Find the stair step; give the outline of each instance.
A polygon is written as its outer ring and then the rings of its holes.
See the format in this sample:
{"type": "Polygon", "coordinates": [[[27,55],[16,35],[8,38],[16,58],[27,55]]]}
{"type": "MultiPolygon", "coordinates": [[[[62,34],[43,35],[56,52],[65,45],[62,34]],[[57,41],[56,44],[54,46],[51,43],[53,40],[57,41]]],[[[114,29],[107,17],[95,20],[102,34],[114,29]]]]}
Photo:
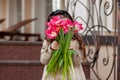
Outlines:
{"type": "MultiPolygon", "coordinates": [[[[41,80],[42,75],[44,66],[40,63],[40,51],[42,44],[42,42],[37,42],[39,43],[33,42],[13,42],[9,41],[11,42],[0,42],[0,80],[41,80]]],[[[83,64],[83,68],[86,76],[89,80],[90,77],[90,68],[88,64],[83,64]]]]}

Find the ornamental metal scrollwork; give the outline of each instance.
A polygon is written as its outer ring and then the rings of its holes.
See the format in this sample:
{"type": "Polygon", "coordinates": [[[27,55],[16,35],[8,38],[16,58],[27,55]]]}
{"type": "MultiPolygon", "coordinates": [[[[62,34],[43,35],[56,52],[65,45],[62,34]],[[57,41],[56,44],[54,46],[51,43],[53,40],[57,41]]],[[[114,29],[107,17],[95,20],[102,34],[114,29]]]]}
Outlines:
{"type": "Polygon", "coordinates": [[[86,55],[87,57],[87,61],[90,65],[90,67],[92,71],[96,77],[97,80],[109,80],[112,75],[112,73],[114,74],[113,76],[114,78],[112,79],[116,80],[117,79],[116,76],[116,45],[117,47],[116,43],[117,31],[116,32],[117,26],[116,20],[117,14],[117,0],[86,0],[87,4],[87,5],[82,1],[84,0],[67,0],[66,5],[67,3],[66,7],[67,11],[71,13],[72,17],[76,20],[78,20],[78,19],[82,21],[86,27],[85,27],[83,32],[79,34],[83,35],[83,39],[84,39],[87,46],[87,50],[88,50],[86,55]],[[103,24],[103,18],[105,17],[101,16],[104,14],[104,16],[109,17],[111,14],[115,14],[113,15],[115,19],[113,23],[115,24],[114,31],[114,35],[113,35],[109,37],[105,35],[104,34],[105,29],[107,33],[111,33],[111,31],[107,26],[103,24]],[[106,75],[105,79],[102,78],[102,76],[100,76],[100,73],[103,73],[98,69],[99,67],[99,62],[102,62],[102,66],[107,67],[111,62],[110,69],[106,75]],[[76,8],[80,6],[78,6],[78,5],[81,5],[84,10],[86,10],[87,14],[87,19],[84,19],[83,16],[79,15],[76,16],[76,12],[80,10],[76,8]],[[100,53],[102,46],[106,46],[104,47],[105,49],[104,54],[107,55],[102,57],[100,55],[103,53],[100,53]],[[110,51],[109,47],[112,46],[112,51],[114,52],[110,52],[110,51]],[[98,24],[94,24],[95,21],[94,16],[96,16],[96,23],[98,24]],[[91,46],[92,43],[93,48],[89,47],[91,46]],[[100,59],[99,59],[100,57],[102,58],[100,59]],[[97,14],[92,14],[95,13],[97,14]],[[112,55],[109,54],[111,53],[112,55]],[[111,61],[112,58],[112,63],[111,61]],[[109,40],[110,39],[112,40],[109,40]]]}

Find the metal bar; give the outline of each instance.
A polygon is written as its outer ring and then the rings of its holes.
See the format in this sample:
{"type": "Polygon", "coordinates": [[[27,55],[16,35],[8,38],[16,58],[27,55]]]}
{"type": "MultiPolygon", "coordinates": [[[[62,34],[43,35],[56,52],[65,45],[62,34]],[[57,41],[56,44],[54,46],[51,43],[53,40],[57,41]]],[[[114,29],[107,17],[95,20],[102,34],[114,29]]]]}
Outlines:
{"type": "MultiPolygon", "coordinates": [[[[119,8],[118,11],[118,40],[117,43],[118,41],[117,54],[117,80],[120,80],[120,5],[118,7],[119,8]]],[[[119,5],[120,3],[120,2],[119,0],[119,5]]]]}

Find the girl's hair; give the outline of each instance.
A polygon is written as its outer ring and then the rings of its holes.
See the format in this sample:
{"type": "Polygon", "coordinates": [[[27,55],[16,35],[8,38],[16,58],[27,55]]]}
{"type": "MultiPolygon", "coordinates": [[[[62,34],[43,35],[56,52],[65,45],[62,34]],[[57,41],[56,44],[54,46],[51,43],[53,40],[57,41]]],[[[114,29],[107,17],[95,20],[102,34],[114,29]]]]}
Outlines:
{"type": "MultiPolygon", "coordinates": [[[[55,10],[57,11],[53,11],[48,17],[47,22],[49,22],[52,17],[57,15],[61,15],[65,18],[69,18],[73,23],[73,18],[71,16],[67,11],[63,10],[55,10]]],[[[79,33],[75,33],[73,37],[73,39],[77,39],[79,42],[80,47],[78,48],[84,53],[82,53],[84,57],[85,60],[86,54],[85,45],[83,41],[81,35],[80,37],[79,33]]],[[[50,41],[51,42],[54,40],[50,41]]]]}
{"type": "Polygon", "coordinates": [[[57,11],[53,11],[48,17],[47,23],[48,22],[49,22],[52,17],[57,15],[61,15],[66,18],[66,17],[70,19],[72,22],[73,20],[73,19],[69,13],[67,11],[63,10],[55,10],[57,11]]]}

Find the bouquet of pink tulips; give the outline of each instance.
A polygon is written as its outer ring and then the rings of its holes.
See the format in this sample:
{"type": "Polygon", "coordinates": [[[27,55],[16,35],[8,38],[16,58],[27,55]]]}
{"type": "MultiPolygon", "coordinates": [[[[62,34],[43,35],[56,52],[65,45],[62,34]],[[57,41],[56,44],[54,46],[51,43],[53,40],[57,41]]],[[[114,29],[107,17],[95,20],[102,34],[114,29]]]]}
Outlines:
{"type": "Polygon", "coordinates": [[[55,16],[52,17],[52,18],[47,24],[48,27],[45,32],[47,38],[51,39],[55,39],[59,44],[59,49],[55,50],[52,52],[52,56],[47,66],[47,74],[50,73],[54,74],[53,75],[57,73],[58,71],[62,70],[62,80],[67,80],[67,79],[71,80],[71,76],[70,72],[72,72],[74,75],[74,70],[73,66],[72,55],[75,54],[75,51],[70,49],[69,48],[70,43],[72,39],[74,33],[79,31],[83,29],[82,26],[82,24],[81,24],[76,21],[72,22],[70,19],[66,18],[61,18],[61,16],[59,15],[55,16]]]}

